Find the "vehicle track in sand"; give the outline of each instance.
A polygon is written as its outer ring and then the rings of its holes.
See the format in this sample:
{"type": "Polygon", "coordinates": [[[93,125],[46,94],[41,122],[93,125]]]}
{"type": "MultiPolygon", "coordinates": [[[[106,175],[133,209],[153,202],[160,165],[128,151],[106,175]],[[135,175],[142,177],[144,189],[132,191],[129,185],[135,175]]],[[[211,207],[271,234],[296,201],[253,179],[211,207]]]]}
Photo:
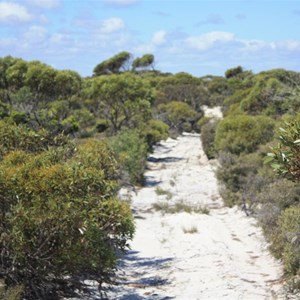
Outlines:
{"type": "Polygon", "coordinates": [[[224,206],[218,191],[218,186],[214,170],[216,162],[209,161],[204,154],[199,134],[184,134],[175,140],[170,138],[157,146],[149,158],[148,169],[145,174],[146,184],[135,193],[130,193],[136,226],[136,234],[131,244],[131,250],[121,259],[117,276],[117,283],[107,295],[108,299],[134,300],[139,299],[181,299],[185,300],[208,299],[247,299],[251,300],[268,299],[284,299],[280,295],[282,271],[281,265],[269,253],[260,228],[256,225],[256,221],[237,208],[228,208],[224,206]],[[177,203],[186,204],[190,207],[198,207],[198,212],[165,213],[177,203]],[[163,207],[162,211],[156,211],[152,206],[163,207]]]}

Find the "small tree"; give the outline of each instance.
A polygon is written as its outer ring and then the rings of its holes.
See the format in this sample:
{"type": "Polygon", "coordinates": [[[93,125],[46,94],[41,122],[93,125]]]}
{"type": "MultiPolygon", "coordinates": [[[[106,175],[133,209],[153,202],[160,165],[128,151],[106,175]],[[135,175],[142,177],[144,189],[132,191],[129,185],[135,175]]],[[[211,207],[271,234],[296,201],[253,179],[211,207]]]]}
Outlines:
{"type": "Polygon", "coordinates": [[[102,62],[95,67],[93,71],[95,77],[96,76],[112,74],[116,74],[126,70],[129,68],[129,61],[132,55],[129,52],[123,51],[112,57],[102,62]]]}
{"type": "Polygon", "coordinates": [[[150,54],[146,54],[139,58],[139,57],[137,58],[133,61],[132,66],[133,70],[146,70],[149,68],[155,69],[154,68],[154,55],[150,54]]]}
{"type": "Polygon", "coordinates": [[[157,107],[160,114],[160,118],[167,124],[170,126],[170,129],[180,132],[185,131],[191,131],[194,125],[199,118],[199,116],[196,111],[195,111],[186,103],[179,101],[172,101],[166,104],[161,104],[157,107]]]}
{"type": "Polygon", "coordinates": [[[91,83],[86,92],[88,93],[91,99],[94,99],[98,106],[99,117],[108,120],[114,135],[116,133],[120,130],[126,128],[136,128],[141,123],[147,122],[151,116],[151,112],[150,108],[153,97],[153,90],[138,76],[134,75],[131,73],[123,73],[123,74],[100,77],[91,79],[91,83]]]}

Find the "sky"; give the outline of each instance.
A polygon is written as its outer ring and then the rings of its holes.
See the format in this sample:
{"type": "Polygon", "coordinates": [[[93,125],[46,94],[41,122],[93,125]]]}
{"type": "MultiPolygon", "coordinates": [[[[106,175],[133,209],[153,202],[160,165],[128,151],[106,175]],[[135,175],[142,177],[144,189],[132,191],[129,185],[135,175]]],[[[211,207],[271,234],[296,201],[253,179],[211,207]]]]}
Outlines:
{"type": "Polygon", "coordinates": [[[151,52],[155,57],[155,68],[164,72],[186,72],[198,77],[209,75],[223,75],[227,69],[240,66],[255,73],[276,68],[300,71],[300,0],[217,0],[87,0],[0,0],[0,57],[10,55],[28,60],[39,60],[58,69],[72,69],[84,76],[92,75],[94,67],[99,63],[122,51],[129,51],[135,58],[151,52]]]}

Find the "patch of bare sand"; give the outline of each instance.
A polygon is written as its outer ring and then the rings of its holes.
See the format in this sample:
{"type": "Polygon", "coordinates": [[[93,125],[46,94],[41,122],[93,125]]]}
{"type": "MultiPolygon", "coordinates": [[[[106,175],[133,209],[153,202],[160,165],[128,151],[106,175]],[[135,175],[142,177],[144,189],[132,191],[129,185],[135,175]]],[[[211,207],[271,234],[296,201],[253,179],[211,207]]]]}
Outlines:
{"type": "Polygon", "coordinates": [[[279,291],[281,287],[280,279],[282,275],[282,266],[271,257],[261,231],[253,218],[248,217],[237,208],[225,208],[218,192],[217,183],[214,172],[213,162],[208,161],[202,149],[200,138],[198,134],[186,134],[175,140],[169,139],[157,146],[154,152],[149,158],[149,169],[146,173],[146,186],[131,194],[136,223],[136,234],[131,244],[131,250],[121,259],[117,283],[107,295],[109,299],[133,300],[138,299],[253,299],[281,299],[279,291]],[[188,203],[189,207],[197,207],[200,212],[192,213],[183,212],[170,214],[163,211],[173,207],[178,203],[188,203]],[[153,204],[165,208],[159,211],[153,210],[153,204]],[[202,213],[209,210],[209,214],[202,213]]]}

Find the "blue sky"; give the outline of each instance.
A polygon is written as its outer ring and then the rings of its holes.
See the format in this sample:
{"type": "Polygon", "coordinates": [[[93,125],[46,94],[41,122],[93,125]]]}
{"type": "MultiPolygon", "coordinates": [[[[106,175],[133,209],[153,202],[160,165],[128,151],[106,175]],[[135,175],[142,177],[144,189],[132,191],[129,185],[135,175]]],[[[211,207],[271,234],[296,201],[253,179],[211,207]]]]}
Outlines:
{"type": "Polygon", "coordinates": [[[0,57],[10,55],[28,60],[40,60],[58,69],[72,69],[84,76],[91,75],[95,65],[121,51],[130,51],[135,58],[149,52],[155,55],[156,68],[162,71],[174,73],[184,71],[196,76],[215,75],[223,75],[227,69],[239,65],[256,73],[266,69],[283,68],[300,72],[300,0],[289,1],[279,0],[218,0],[99,0],[0,0],[0,57]]]}

